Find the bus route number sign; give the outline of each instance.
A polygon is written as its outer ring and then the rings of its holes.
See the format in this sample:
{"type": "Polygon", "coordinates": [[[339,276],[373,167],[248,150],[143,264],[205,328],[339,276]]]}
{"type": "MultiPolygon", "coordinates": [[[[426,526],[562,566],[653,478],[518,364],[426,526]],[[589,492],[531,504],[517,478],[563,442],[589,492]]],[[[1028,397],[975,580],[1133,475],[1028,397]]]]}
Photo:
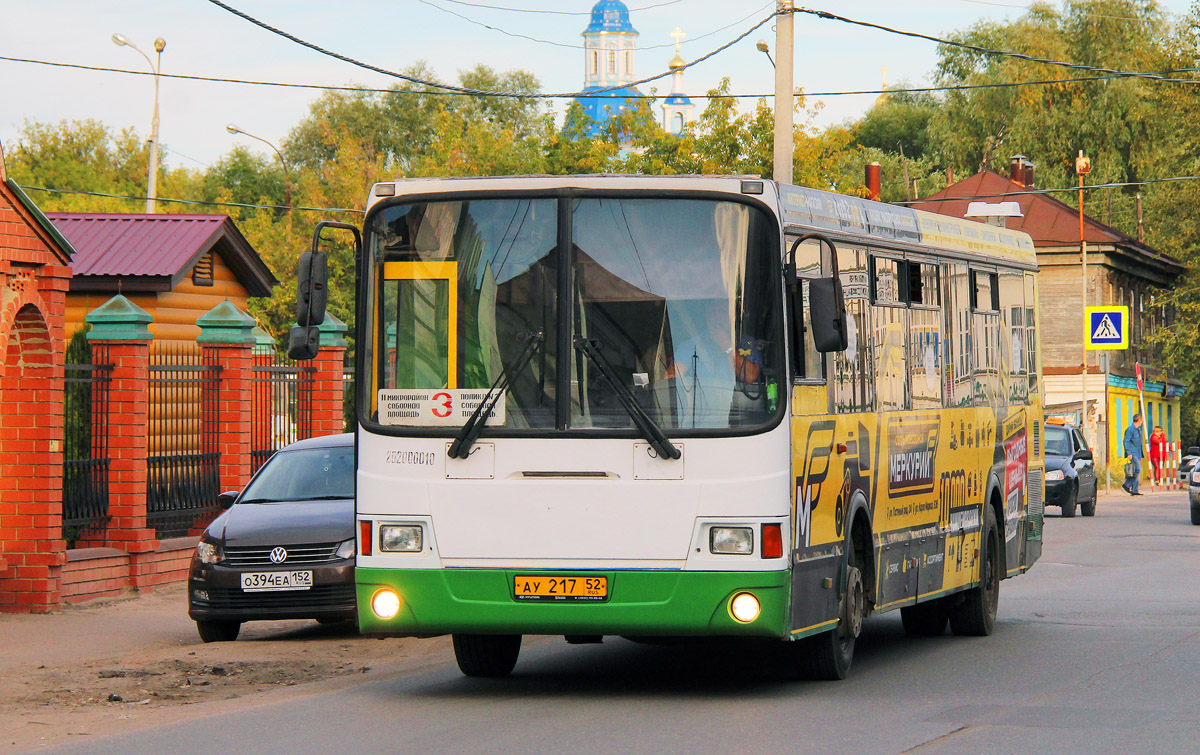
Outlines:
{"type": "MultiPolygon", "coordinates": [[[[380,389],[378,393],[379,424],[430,427],[460,427],[465,424],[487,393],[487,389],[380,389]]],[[[501,393],[488,418],[488,423],[493,426],[503,425],[505,421],[505,394],[501,393]]]]}
{"type": "Polygon", "coordinates": [[[1086,308],[1085,323],[1085,345],[1088,350],[1119,350],[1128,348],[1129,311],[1127,306],[1097,306],[1086,308]]]}

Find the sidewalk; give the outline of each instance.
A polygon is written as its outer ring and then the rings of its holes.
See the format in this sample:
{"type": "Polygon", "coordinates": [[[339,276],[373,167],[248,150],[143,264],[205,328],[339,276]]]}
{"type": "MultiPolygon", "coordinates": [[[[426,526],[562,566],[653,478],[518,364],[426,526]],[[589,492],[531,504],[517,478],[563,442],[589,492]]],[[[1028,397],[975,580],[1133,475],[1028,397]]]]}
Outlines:
{"type": "Polygon", "coordinates": [[[21,751],[193,717],[280,699],[278,695],[300,695],[402,673],[447,661],[449,640],[375,639],[360,636],[354,624],[320,625],[313,621],[248,622],[237,642],[202,644],[186,611],[186,593],[183,584],[167,586],[143,596],[65,608],[50,615],[0,615],[0,753],[21,751]]]}

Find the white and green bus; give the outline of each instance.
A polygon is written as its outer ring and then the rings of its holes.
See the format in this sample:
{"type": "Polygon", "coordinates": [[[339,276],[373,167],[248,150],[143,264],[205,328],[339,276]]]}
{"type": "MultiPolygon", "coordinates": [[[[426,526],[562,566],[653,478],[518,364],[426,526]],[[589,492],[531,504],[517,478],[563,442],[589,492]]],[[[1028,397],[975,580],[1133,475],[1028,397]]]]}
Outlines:
{"type": "MultiPolygon", "coordinates": [[[[993,632],[1001,580],[1027,570],[1041,552],[1042,470],[1035,257],[1028,236],[1004,229],[749,177],[542,176],[401,180],[372,187],[359,254],[356,323],[358,595],[360,629],[373,635],[452,635],[459,667],[468,675],[501,676],[512,672],[524,634],[562,635],[572,642],[705,636],[776,640],[795,669],[820,678],[844,678],[865,617],[898,608],[910,633],[987,635],[993,632]]],[[[301,323],[292,333],[293,356],[312,356],[323,311],[324,261],[316,250],[301,262],[301,323]]]]}

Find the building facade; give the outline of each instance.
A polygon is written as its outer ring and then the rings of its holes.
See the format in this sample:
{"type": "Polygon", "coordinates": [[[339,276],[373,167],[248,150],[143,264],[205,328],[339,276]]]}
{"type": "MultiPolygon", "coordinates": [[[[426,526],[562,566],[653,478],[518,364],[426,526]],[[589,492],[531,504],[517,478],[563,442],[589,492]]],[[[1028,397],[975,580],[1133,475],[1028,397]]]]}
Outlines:
{"type": "Polygon", "coordinates": [[[914,204],[915,208],[963,218],[972,199],[987,196],[986,202],[1017,201],[1024,217],[1010,218],[1008,227],[1028,233],[1034,241],[1039,267],[1039,312],[1042,334],[1046,412],[1082,425],[1083,364],[1087,364],[1087,403],[1086,436],[1097,452],[1099,463],[1122,458],[1121,438],[1144,402],[1147,427],[1162,426],[1170,441],[1190,445],[1192,439],[1181,439],[1179,404],[1186,388],[1163,362],[1162,354],[1151,342],[1156,331],[1173,323],[1174,313],[1160,301],[1160,294],[1174,285],[1184,268],[1175,258],[1085,214],[1083,218],[1083,235],[1087,250],[1086,284],[1081,261],[1079,210],[1047,194],[1030,194],[1035,187],[1034,165],[1019,154],[1012,158],[1008,177],[984,170],[914,204]],[[1120,305],[1130,307],[1129,349],[1107,351],[1084,350],[1084,289],[1087,285],[1087,306],[1120,305]],[[1138,393],[1135,372],[1140,364],[1144,377],[1142,393],[1138,393]]]}

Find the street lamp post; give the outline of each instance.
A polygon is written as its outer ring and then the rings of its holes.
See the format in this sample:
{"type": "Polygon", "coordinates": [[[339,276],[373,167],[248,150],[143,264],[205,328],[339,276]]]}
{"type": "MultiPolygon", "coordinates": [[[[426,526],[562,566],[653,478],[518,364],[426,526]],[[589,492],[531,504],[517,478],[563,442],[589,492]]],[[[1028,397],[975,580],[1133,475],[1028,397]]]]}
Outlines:
{"type": "Polygon", "coordinates": [[[775,69],[775,62],[770,53],[770,49],[768,43],[764,40],[759,39],[756,43],[757,50],[765,54],[775,69]]]}
{"type": "Polygon", "coordinates": [[[791,183],[793,178],[793,113],[795,104],[793,84],[794,42],[794,0],[776,0],[776,47],[774,109],[774,135],[773,176],[776,181],[791,183]]]}
{"type": "Polygon", "coordinates": [[[1082,275],[1082,309],[1084,326],[1081,335],[1082,366],[1081,413],[1081,424],[1085,439],[1094,447],[1095,441],[1087,421],[1088,399],[1087,330],[1089,326],[1087,311],[1088,302],[1087,253],[1084,231],[1084,199],[1083,192],[1084,176],[1091,172],[1090,159],[1085,157],[1083,151],[1079,150],[1075,165],[1078,178],[1079,231],[1082,275]]]}
{"type": "Polygon", "coordinates": [[[290,182],[290,174],[288,165],[281,152],[272,142],[243,130],[231,123],[226,126],[227,132],[234,135],[240,134],[259,141],[265,144],[273,150],[277,156],[282,166],[284,172],[285,192],[285,201],[288,207],[288,212],[290,212],[292,201],[290,182]]]}
{"type": "Polygon", "coordinates": [[[112,41],[119,46],[127,46],[135,50],[145,58],[153,74],[154,84],[154,99],[151,134],[151,145],[149,158],[146,209],[146,213],[155,213],[156,207],[158,160],[159,126],[159,76],[161,69],[161,56],[166,44],[165,40],[161,37],[154,39],[154,48],[157,54],[157,65],[141,50],[123,35],[115,32],[112,36],[112,41]]]}

